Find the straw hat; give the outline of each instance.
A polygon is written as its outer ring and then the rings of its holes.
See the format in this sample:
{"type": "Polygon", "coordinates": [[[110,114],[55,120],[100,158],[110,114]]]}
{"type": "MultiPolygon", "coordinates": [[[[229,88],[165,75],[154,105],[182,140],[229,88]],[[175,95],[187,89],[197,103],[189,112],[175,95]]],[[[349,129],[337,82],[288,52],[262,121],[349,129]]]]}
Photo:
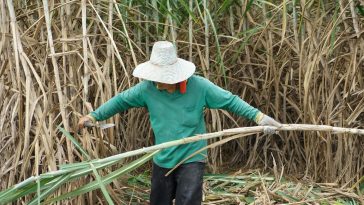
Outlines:
{"type": "Polygon", "coordinates": [[[133,72],[133,76],[152,81],[157,82],[169,84],[173,84],[184,81],[189,78],[193,74],[195,70],[195,66],[193,63],[177,57],[176,49],[172,43],[167,41],[157,41],[153,46],[151,55],[150,60],[139,65],[135,68],[133,72]]]}

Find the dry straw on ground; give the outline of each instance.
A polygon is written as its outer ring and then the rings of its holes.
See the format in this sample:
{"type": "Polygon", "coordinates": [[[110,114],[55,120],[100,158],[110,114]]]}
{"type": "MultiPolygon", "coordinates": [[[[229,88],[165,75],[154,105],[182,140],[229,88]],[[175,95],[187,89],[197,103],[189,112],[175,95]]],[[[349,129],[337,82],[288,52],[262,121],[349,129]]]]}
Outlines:
{"type": "MultiPolygon", "coordinates": [[[[0,3],[0,190],[18,183],[31,176],[56,170],[58,164],[82,161],[83,157],[66,136],[58,132],[57,125],[72,131],[77,119],[119,92],[139,81],[130,76],[135,65],[148,59],[152,42],[165,38],[176,43],[180,57],[192,60],[197,66],[197,73],[230,90],[264,112],[284,123],[301,123],[356,128],[363,128],[364,116],[364,15],[363,2],[346,0],[330,1],[285,0],[281,1],[242,0],[230,1],[184,0],[180,1],[164,0],[107,1],[101,0],[61,0],[57,1],[41,0],[20,1],[5,0],[0,3]]],[[[209,163],[212,172],[227,164],[245,168],[261,168],[270,171],[275,165],[286,173],[323,182],[334,182],[348,188],[363,176],[364,161],[363,138],[349,133],[334,135],[318,132],[285,132],[278,137],[255,135],[235,140],[213,149],[209,153],[209,163]]],[[[152,133],[145,110],[133,109],[109,120],[117,124],[116,128],[103,131],[84,132],[80,138],[82,145],[93,158],[100,158],[150,145],[152,141],[152,133]]],[[[219,110],[206,110],[205,114],[209,133],[226,128],[248,126],[252,124],[225,111],[219,110]]],[[[94,199],[94,194],[77,198],[78,203],[86,198],[94,199]]]]}

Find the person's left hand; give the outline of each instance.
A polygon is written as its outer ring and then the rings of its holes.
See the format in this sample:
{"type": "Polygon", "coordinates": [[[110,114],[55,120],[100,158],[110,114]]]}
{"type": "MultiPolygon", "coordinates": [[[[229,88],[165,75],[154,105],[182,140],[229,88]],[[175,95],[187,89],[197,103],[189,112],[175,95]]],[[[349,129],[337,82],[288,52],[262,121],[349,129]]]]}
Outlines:
{"type": "Polygon", "coordinates": [[[282,124],[270,117],[264,114],[264,115],[260,121],[259,120],[258,125],[263,126],[273,126],[271,127],[265,127],[264,129],[264,133],[267,134],[275,134],[277,132],[275,127],[279,128],[280,126],[281,128],[282,124]]]}

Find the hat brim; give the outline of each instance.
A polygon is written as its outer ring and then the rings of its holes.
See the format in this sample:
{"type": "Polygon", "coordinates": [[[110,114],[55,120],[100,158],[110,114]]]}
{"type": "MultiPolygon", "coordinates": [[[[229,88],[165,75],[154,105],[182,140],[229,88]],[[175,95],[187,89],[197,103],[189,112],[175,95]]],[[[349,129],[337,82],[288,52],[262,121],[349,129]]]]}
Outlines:
{"type": "Polygon", "coordinates": [[[170,84],[174,84],[185,80],[192,76],[195,71],[195,66],[193,63],[180,58],[178,58],[176,63],[169,65],[161,66],[153,64],[149,61],[140,64],[135,68],[133,72],[133,76],[147,80],[163,83],[170,84]]]}

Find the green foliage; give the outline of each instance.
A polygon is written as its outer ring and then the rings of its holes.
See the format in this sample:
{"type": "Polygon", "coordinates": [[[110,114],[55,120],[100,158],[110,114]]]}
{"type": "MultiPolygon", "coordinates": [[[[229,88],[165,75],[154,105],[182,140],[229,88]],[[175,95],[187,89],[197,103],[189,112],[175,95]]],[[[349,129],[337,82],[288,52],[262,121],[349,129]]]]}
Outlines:
{"type": "Polygon", "coordinates": [[[362,195],[364,192],[364,182],[362,182],[361,184],[360,182],[359,189],[362,195]]]}
{"type": "Polygon", "coordinates": [[[339,199],[332,204],[334,205],[359,205],[359,203],[352,199],[339,199]]]}
{"type": "Polygon", "coordinates": [[[90,160],[92,158],[89,155],[82,147],[74,137],[67,131],[63,128],[62,127],[58,127],[59,130],[70,140],[71,140],[71,141],[80,152],[85,156],[86,160],[90,160]]]}
{"type": "Polygon", "coordinates": [[[110,183],[114,180],[139,167],[151,159],[155,154],[159,152],[160,151],[156,151],[149,154],[147,154],[139,159],[132,162],[116,170],[105,176],[101,177],[100,177],[99,181],[94,181],[87,184],[70,192],[57,197],[49,200],[47,203],[50,202],[55,203],[53,202],[59,201],[78,196],[91,191],[99,188],[101,184],[105,185],[110,183]]]}
{"type": "Polygon", "coordinates": [[[247,4],[243,14],[244,17],[248,11],[249,12],[253,4],[254,0],[249,0],[248,4],[247,4]]]}
{"type": "Polygon", "coordinates": [[[150,179],[151,173],[149,172],[143,172],[145,173],[141,173],[134,176],[130,174],[127,181],[129,185],[134,186],[138,186],[149,187],[151,186],[151,182],[150,179]]]}
{"type": "MultiPolygon", "coordinates": [[[[151,159],[160,150],[157,150],[142,157],[128,164],[127,164],[105,176],[100,176],[97,170],[103,168],[108,167],[118,162],[118,159],[102,163],[93,164],[93,161],[86,161],[84,162],[60,166],[60,170],[42,174],[36,177],[31,177],[24,181],[6,190],[0,192],[0,204],[4,203],[4,204],[12,202],[28,195],[37,194],[29,204],[30,205],[38,204],[58,190],[62,186],[68,183],[91,173],[95,176],[96,180],[89,183],[68,193],[65,193],[53,199],[47,200],[52,202],[54,202],[68,198],[71,198],[100,188],[109,204],[114,204],[105,186],[115,180],[133,170],[141,166],[151,159]]],[[[59,128],[74,144],[85,156],[89,156],[86,152],[72,135],[61,127],[59,128]]]]}
{"type": "Polygon", "coordinates": [[[364,6],[363,5],[359,5],[359,3],[356,7],[358,12],[361,16],[364,16],[364,6]]]}
{"type": "Polygon", "coordinates": [[[254,197],[250,196],[246,197],[245,198],[245,202],[249,204],[250,204],[254,203],[255,199],[254,197]]]}

